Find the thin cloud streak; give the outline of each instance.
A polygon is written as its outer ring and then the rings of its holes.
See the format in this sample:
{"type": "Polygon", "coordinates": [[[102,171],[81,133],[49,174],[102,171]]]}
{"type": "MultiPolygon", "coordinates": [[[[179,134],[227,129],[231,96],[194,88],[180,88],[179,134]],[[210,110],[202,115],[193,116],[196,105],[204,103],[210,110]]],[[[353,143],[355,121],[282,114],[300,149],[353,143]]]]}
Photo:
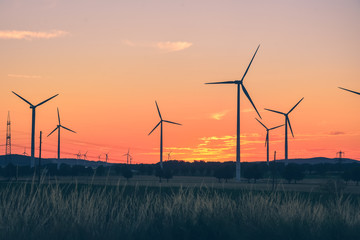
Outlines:
{"type": "Polygon", "coordinates": [[[182,41],[170,42],[172,41],[158,42],[154,43],[144,42],[135,42],[128,40],[124,40],[121,42],[125,45],[132,47],[143,47],[159,49],[160,50],[170,52],[180,51],[190,47],[193,45],[191,42],[182,41]]]}
{"type": "Polygon", "coordinates": [[[33,31],[21,31],[13,30],[9,30],[7,31],[0,31],[0,39],[8,39],[25,40],[44,39],[50,39],[64,36],[70,34],[67,32],[59,30],[54,30],[45,32],[37,31],[39,32],[33,31]]]}
{"type": "Polygon", "coordinates": [[[167,41],[165,42],[158,42],[157,44],[157,48],[161,50],[170,51],[168,52],[180,51],[188,48],[192,46],[193,44],[189,42],[180,42],[182,41],[174,42],[167,41]]]}
{"type": "Polygon", "coordinates": [[[43,76],[33,75],[27,75],[11,74],[6,75],[11,78],[17,78],[32,79],[41,79],[42,77],[43,76]]]}

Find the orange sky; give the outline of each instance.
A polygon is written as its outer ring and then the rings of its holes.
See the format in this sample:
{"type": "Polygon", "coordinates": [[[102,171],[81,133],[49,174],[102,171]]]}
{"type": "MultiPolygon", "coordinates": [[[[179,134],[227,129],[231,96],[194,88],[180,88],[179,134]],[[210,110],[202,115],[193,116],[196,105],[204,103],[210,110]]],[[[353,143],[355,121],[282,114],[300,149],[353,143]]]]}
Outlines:
{"type": "MultiPolygon", "coordinates": [[[[183,126],[164,124],[164,160],[170,150],[172,159],[182,160],[229,161],[235,159],[236,107],[236,85],[204,85],[205,82],[234,80],[241,78],[258,44],[262,44],[245,80],[245,85],[268,128],[284,123],[283,116],[264,111],[264,107],[286,112],[301,98],[306,97],[289,116],[296,138],[289,138],[289,158],[314,157],[321,156],[333,158],[338,150],[343,150],[348,157],[360,160],[359,96],[340,90],[338,85],[360,92],[360,1],[354,1],[142,1],[59,1],[53,0],[13,1],[0,1],[0,141],[0,153],[4,152],[7,111],[11,112],[13,153],[30,152],[31,111],[27,105],[10,92],[14,91],[35,104],[57,93],[60,95],[37,109],[36,128],[36,149],[40,130],[47,136],[57,125],[56,106],[60,109],[62,124],[78,133],[62,132],[62,157],[74,157],[75,153],[88,151],[89,160],[96,160],[99,154],[109,153],[109,160],[113,162],[126,162],[125,154],[129,147],[135,163],[153,163],[159,160],[159,130],[146,136],[159,121],[154,100],[157,100],[164,119],[181,123],[183,126]]],[[[241,161],[261,161],[266,159],[265,137],[266,131],[255,120],[256,114],[242,92],[241,99],[241,161]]],[[[277,151],[278,159],[284,156],[284,128],[279,128],[270,133],[270,152],[277,151]]],[[[56,157],[57,134],[43,138],[44,157],[56,157]]]]}

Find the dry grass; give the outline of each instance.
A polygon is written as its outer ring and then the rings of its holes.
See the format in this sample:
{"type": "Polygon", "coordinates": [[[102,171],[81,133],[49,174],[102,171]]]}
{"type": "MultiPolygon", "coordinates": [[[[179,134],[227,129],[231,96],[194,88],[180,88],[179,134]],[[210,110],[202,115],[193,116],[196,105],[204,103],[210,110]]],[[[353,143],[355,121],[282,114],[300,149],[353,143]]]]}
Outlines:
{"type": "Polygon", "coordinates": [[[153,187],[118,185],[44,184],[38,185],[31,183],[25,184],[9,183],[0,186],[0,239],[162,239],[322,239],[359,239],[360,233],[360,202],[358,196],[350,195],[346,197],[340,194],[336,195],[309,194],[280,191],[276,192],[265,192],[230,189],[221,189],[205,187],[153,187]]]}

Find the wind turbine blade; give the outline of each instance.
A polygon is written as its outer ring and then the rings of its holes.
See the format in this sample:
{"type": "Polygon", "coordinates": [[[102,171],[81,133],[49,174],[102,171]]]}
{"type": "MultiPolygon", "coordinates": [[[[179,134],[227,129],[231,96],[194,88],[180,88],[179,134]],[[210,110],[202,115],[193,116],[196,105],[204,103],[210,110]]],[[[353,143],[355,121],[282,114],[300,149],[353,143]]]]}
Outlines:
{"type": "Polygon", "coordinates": [[[343,90],[347,91],[360,95],[360,93],[358,92],[347,89],[346,88],[338,87],[339,88],[343,90]]]}
{"type": "Polygon", "coordinates": [[[265,108],[264,107],[265,110],[273,112],[280,114],[285,115],[285,113],[273,110],[265,108]]]}
{"type": "Polygon", "coordinates": [[[223,82],[216,82],[204,83],[207,84],[236,84],[236,82],[234,81],[225,81],[223,82]]]}
{"type": "Polygon", "coordinates": [[[47,136],[48,138],[52,133],[58,129],[58,126],[47,136]]]}
{"type": "Polygon", "coordinates": [[[61,125],[59,126],[69,131],[76,133],[76,132],[68,128],[61,125]]]}
{"type": "Polygon", "coordinates": [[[305,98],[303,97],[291,110],[286,114],[288,114],[295,109],[298,104],[305,98]]]}
{"type": "Polygon", "coordinates": [[[254,104],[244,85],[243,84],[242,82],[241,85],[243,91],[254,108],[260,118],[262,118],[254,104]]]}
{"type": "Polygon", "coordinates": [[[178,123],[177,123],[165,120],[162,120],[165,122],[178,125],[183,125],[178,123]]]}
{"type": "Polygon", "coordinates": [[[273,130],[280,127],[284,126],[286,124],[283,124],[278,126],[268,129],[270,130],[273,130]]]}
{"type": "Polygon", "coordinates": [[[290,128],[290,130],[292,134],[293,138],[294,136],[290,122],[289,118],[287,117],[288,124],[290,128]]]}
{"type": "Polygon", "coordinates": [[[255,118],[264,128],[268,130],[268,129],[261,121],[256,118],[255,118]]]}
{"type": "Polygon", "coordinates": [[[259,44],[249,64],[241,80],[242,82],[245,77],[250,67],[257,52],[260,46],[259,44]]]}
{"type": "Polygon", "coordinates": [[[37,107],[45,103],[55,97],[59,95],[60,94],[57,94],[55,95],[40,103],[35,106],[36,107],[37,107]]]}
{"type": "Polygon", "coordinates": [[[147,135],[149,135],[161,124],[162,120],[152,129],[152,131],[147,135]]]}
{"type": "Polygon", "coordinates": [[[157,102],[155,101],[158,112],[160,118],[162,121],[162,117],[157,103],[157,102]]]}
{"type": "Polygon", "coordinates": [[[57,108],[58,119],[59,125],[61,125],[60,120],[59,109],[57,108]]]}
{"type": "Polygon", "coordinates": [[[13,91],[11,92],[20,98],[31,106],[33,106],[30,102],[25,99],[13,91]]]}

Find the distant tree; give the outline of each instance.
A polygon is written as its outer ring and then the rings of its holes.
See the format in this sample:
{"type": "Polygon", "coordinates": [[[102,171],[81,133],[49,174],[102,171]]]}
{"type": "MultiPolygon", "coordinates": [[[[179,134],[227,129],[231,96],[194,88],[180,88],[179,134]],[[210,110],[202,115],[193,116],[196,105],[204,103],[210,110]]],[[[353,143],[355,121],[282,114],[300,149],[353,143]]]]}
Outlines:
{"type": "Polygon", "coordinates": [[[164,173],[163,169],[159,168],[161,167],[159,166],[158,165],[155,171],[155,176],[159,178],[159,182],[161,182],[163,177],[164,177],[164,173]]]}
{"type": "Polygon", "coordinates": [[[127,181],[131,178],[133,177],[133,173],[131,169],[126,165],[122,168],[122,176],[126,178],[127,180],[127,181]]]}
{"type": "Polygon", "coordinates": [[[173,177],[172,171],[170,169],[166,168],[165,170],[164,168],[163,174],[163,178],[165,178],[167,182],[173,177]]]}
{"type": "Polygon", "coordinates": [[[72,170],[70,166],[66,164],[61,164],[59,170],[59,175],[64,176],[70,176],[72,174],[72,170]]]}
{"type": "Polygon", "coordinates": [[[96,175],[99,176],[104,176],[105,174],[105,167],[101,165],[97,167],[95,171],[96,175]]]}
{"type": "Polygon", "coordinates": [[[221,166],[217,169],[214,172],[214,177],[216,177],[219,181],[220,183],[221,179],[222,179],[226,180],[224,181],[226,182],[234,177],[234,170],[232,166],[231,165],[227,165],[225,166],[221,166]]]}
{"type": "Polygon", "coordinates": [[[14,178],[12,177],[16,177],[16,166],[15,166],[11,163],[9,163],[3,170],[3,176],[9,179],[14,178]]]}
{"type": "Polygon", "coordinates": [[[303,179],[305,175],[300,165],[291,163],[286,166],[285,167],[282,173],[283,178],[287,180],[290,184],[293,179],[296,185],[296,182],[303,179]]]}
{"type": "Polygon", "coordinates": [[[248,165],[247,165],[244,170],[244,174],[243,174],[246,179],[248,179],[248,181],[249,183],[251,179],[254,179],[254,182],[255,184],[258,179],[262,178],[265,173],[265,170],[260,164],[256,163],[252,163],[248,165]]]}
{"type": "Polygon", "coordinates": [[[352,173],[351,169],[346,169],[342,174],[341,176],[343,180],[344,180],[346,185],[347,185],[350,180],[352,180],[352,173]]]}
{"type": "Polygon", "coordinates": [[[358,185],[360,180],[360,166],[356,165],[358,166],[356,166],[352,168],[351,179],[352,180],[356,182],[356,185],[358,185]]]}

